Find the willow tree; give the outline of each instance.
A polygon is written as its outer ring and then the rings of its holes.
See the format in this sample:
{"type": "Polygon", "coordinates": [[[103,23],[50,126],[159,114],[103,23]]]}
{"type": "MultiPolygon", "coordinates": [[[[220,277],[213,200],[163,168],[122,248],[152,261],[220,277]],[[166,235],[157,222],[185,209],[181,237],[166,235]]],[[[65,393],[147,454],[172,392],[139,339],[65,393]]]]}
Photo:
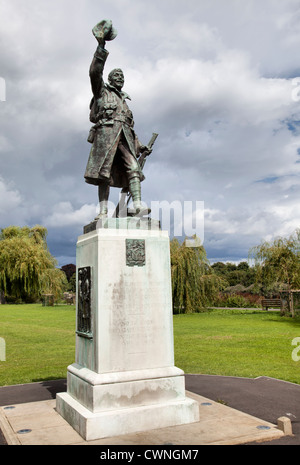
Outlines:
{"type": "Polygon", "coordinates": [[[217,296],[219,292],[226,284],[224,280],[218,276],[214,274],[209,264],[204,247],[201,245],[194,247],[187,246],[190,242],[186,239],[181,245],[175,237],[170,243],[171,261],[172,285],[173,306],[175,313],[190,313],[199,311],[211,303],[213,299],[217,296]]]}
{"type": "MultiPolygon", "coordinates": [[[[256,278],[258,283],[260,283],[264,294],[267,294],[278,291],[286,291],[291,300],[291,290],[300,289],[300,229],[297,229],[293,234],[285,238],[280,237],[275,239],[271,242],[264,242],[257,246],[251,249],[249,253],[251,258],[254,258],[256,264],[257,272],[256,278]]],[[[290,309],[293,313],[293,308],[290,309]]]]}
{"type": "Polygon", "coordinates": [[[290,290],[300,288],[300,229],[297,229],[293,234],[286,238],[279,237],[270,242],[264,242],[250,250],[250,257],[255,259],[257,269],[257,279],[262,282],[262,283],[265,288],[277,286],[279,288],[290,290]]]}
{"type": "Polygon", "coordinates": [[[10,226],[2,230],[0,234],[0,289],[8,296],[25,300],[31,300],[35,298],[39,298],[43,293],[50,293],[57,297],[61,292],[66,282],[66,278],[64,273],[56,267],[57,265],[56,259],[52,256],[48,249],[46,240],[47,232],[47,228],[38,225],[31,228],[25,227],[10,226]]]}

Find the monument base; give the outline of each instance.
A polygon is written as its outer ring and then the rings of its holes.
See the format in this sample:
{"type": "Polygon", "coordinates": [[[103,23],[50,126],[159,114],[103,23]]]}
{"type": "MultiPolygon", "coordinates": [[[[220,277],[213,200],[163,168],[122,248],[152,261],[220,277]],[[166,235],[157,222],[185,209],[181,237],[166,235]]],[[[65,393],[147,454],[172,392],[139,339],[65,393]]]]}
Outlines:
{"type": "Polygon", "coordinates": [[[155,404],[115,409],[110,409],[97,412],[92,412],[67,392],[57,394],[56,403],[56,408],[59,414],[86,440],[93,440],[125,434],[145,431],[160,428],[192,423],[199,420],[198,405],[194,400],[186,398],[175,401],[167,401],[155,404]]]}
{"type": "Polygon", "coordinates": [[[58,412],[84,439],[89,440],[97,439],[135,432],[139,432],[147,430],[196,422],[199,418],[198,403],[185,397],[185,382],[182,370],[174,367],[140,370],[117,373],[98,374],[75,363],[68,367],[68,392],[57,394],[56,407],[58,412]]]}
{"type": "Polygon", "coordinates": [[[60,393],[57,397],[57,409],[64,419],[86,440],[93,440],[125,434],[145,431],[160,428],[185,424],[195,422],[195,408],[198,409],[198,405],[192,399],[186,399],[177,402],[144,406],[140,407],[93,413],[76,401],[67,393],[60,393]]]}
{"type": "Polygon", "coordinates": [[[97,226],[101,226],[79,237],[77,244],[77,286],[76,353],[75,363],[68,367],[67,392],[58,394],[56,404],[58,413],[86,440],[97,439],[200,421],[198,403],[185,397],[185,387],[184,372],[174,365],[172,300],[169,238],[167,232],[159,229],[148,229],[148,224],[136,218],[126,219],[110,219],[97,226]]]}

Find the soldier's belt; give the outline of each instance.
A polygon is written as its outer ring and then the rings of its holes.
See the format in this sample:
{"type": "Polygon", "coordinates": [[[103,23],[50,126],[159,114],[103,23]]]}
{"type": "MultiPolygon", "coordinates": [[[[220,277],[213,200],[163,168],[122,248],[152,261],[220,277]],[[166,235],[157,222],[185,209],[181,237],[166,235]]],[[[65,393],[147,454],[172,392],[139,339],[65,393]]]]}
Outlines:
{"type": "Polygon", "coordinates": [[[124,115],[119,115],[113,118],[115,122],[116,121],[121,122],[129,125],[130,127],[132,124],[133,120],[131,118],[123,116],[124,115]]]}
{"type": "Polygon", "coordinates": [[[133,125],[133,119],[126,117],[122,115],[119,115],[111,119],[107,119],[99,120],[90,130],[88,138],[88,142],[93,143],[95,135],[96,129],[102,126],[112,126],[114,123],[114,121],[120,122],[124,124],[126,124],[130,127],[134,126],[133,125]]]}

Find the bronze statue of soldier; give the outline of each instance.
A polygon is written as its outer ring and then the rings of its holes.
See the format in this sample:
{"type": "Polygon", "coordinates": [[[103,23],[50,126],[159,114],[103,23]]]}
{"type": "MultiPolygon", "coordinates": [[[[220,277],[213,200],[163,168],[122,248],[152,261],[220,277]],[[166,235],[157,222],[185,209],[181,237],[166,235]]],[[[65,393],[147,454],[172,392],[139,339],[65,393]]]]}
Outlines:
{"type": "Polygon", "coordinates": [[[110,72],[108,78],[108,83],[104,83],[103,76],[104,66],[109,53],[105,48],[106,41],[113,40],[117,34],[110,20],[103,20],[93,28],[93,34],[99,42],[90,67],[90,78],[93,95],[90,105],[90,121],[94,124],[90,131],[88,140],[92,145],[84,177],[86,182],[98,186],[100,211],[95,220],[107,218],[110,186],[119,187],[129,191],[133,202],[133,208],[130,213],[131,216],[147,214],[151,211],[141,204],[141,183],[145,178],[138,160],[139,155],[151,153],[151,148],[141,144],[135,133],[133,116],[127,104],[130,97],[122,90],[124,83],[124,75],[121,69],[115,69],[110,72]]]}

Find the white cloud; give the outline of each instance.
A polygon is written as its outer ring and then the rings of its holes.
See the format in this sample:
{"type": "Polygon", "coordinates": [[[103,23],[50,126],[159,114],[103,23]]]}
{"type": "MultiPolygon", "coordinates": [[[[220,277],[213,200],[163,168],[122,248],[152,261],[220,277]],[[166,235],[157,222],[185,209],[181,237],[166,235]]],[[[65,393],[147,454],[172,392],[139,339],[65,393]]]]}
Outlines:
{"type": "Polygon", "coordinates": [[[20,192],[14,188],[12,184],[8,184],[0,177],[0,213],[2,218],[9,214],[12,218],[13,214],[12,213],[21,205],[22,199],[20,192]]]}
{"type": "Polygon", "coordinates": [[[59,235],[62,244],[72,239],[75,245],[77,231],[94,217],[97,209],[97,188],[84,184],[83,175],[90,147],[86,140],[89,127],[89,103],[91,96],[88,69],[97,44],[90,30],[102,18],[112,18],[119,34],[114,41],[107,43],[109,54],[104,76],[114,67],[121,66],[125,73],[125,89],[132,97],[130,104],[135,116],[136,130],[143,143],[147,143],[153,131],[160,134],[145,168],[146,179],[142,187],[146,202],[154,200],[204,201],[206,210],[205,237],[210,256],[245,256],[249,247],[268,235],[288,232],[300,223],[298,210],[300,167],[298,149],[300,145],[299,124],[300,108],[295,95],[295,81],[300,40],[299,2],[295,0],[273,0],[238,2],[231,0],[187,0],[183,3],[176,0],[144,2],[140,0],[102,0],[100,12],[97,0],[76,0],[76,9],[70,0],[26,0],[2,0],[0,8],[3,22],[0,32],[2,75],[6,83],[6,102],[0,102],[0,154],[1,160],[0,205],[6,222],[42,222],[50,229],[48,240],[56,245],[54,253],[68,257],[56,239],[59,235]],[[63,229],[70,232],[64,236],[56,233],[63,229]]]}
{"type": "Polygon", "coordinates": [[[77,210],[73,208],[71,202],[61,202],[54,206],[52,213],[48,216],[44,218],[44,223],[47,227],[56,228],[61,228],[73,226],[83,226],[91,222],[97,214],[95,205],[83,205],[77,210]]]}

